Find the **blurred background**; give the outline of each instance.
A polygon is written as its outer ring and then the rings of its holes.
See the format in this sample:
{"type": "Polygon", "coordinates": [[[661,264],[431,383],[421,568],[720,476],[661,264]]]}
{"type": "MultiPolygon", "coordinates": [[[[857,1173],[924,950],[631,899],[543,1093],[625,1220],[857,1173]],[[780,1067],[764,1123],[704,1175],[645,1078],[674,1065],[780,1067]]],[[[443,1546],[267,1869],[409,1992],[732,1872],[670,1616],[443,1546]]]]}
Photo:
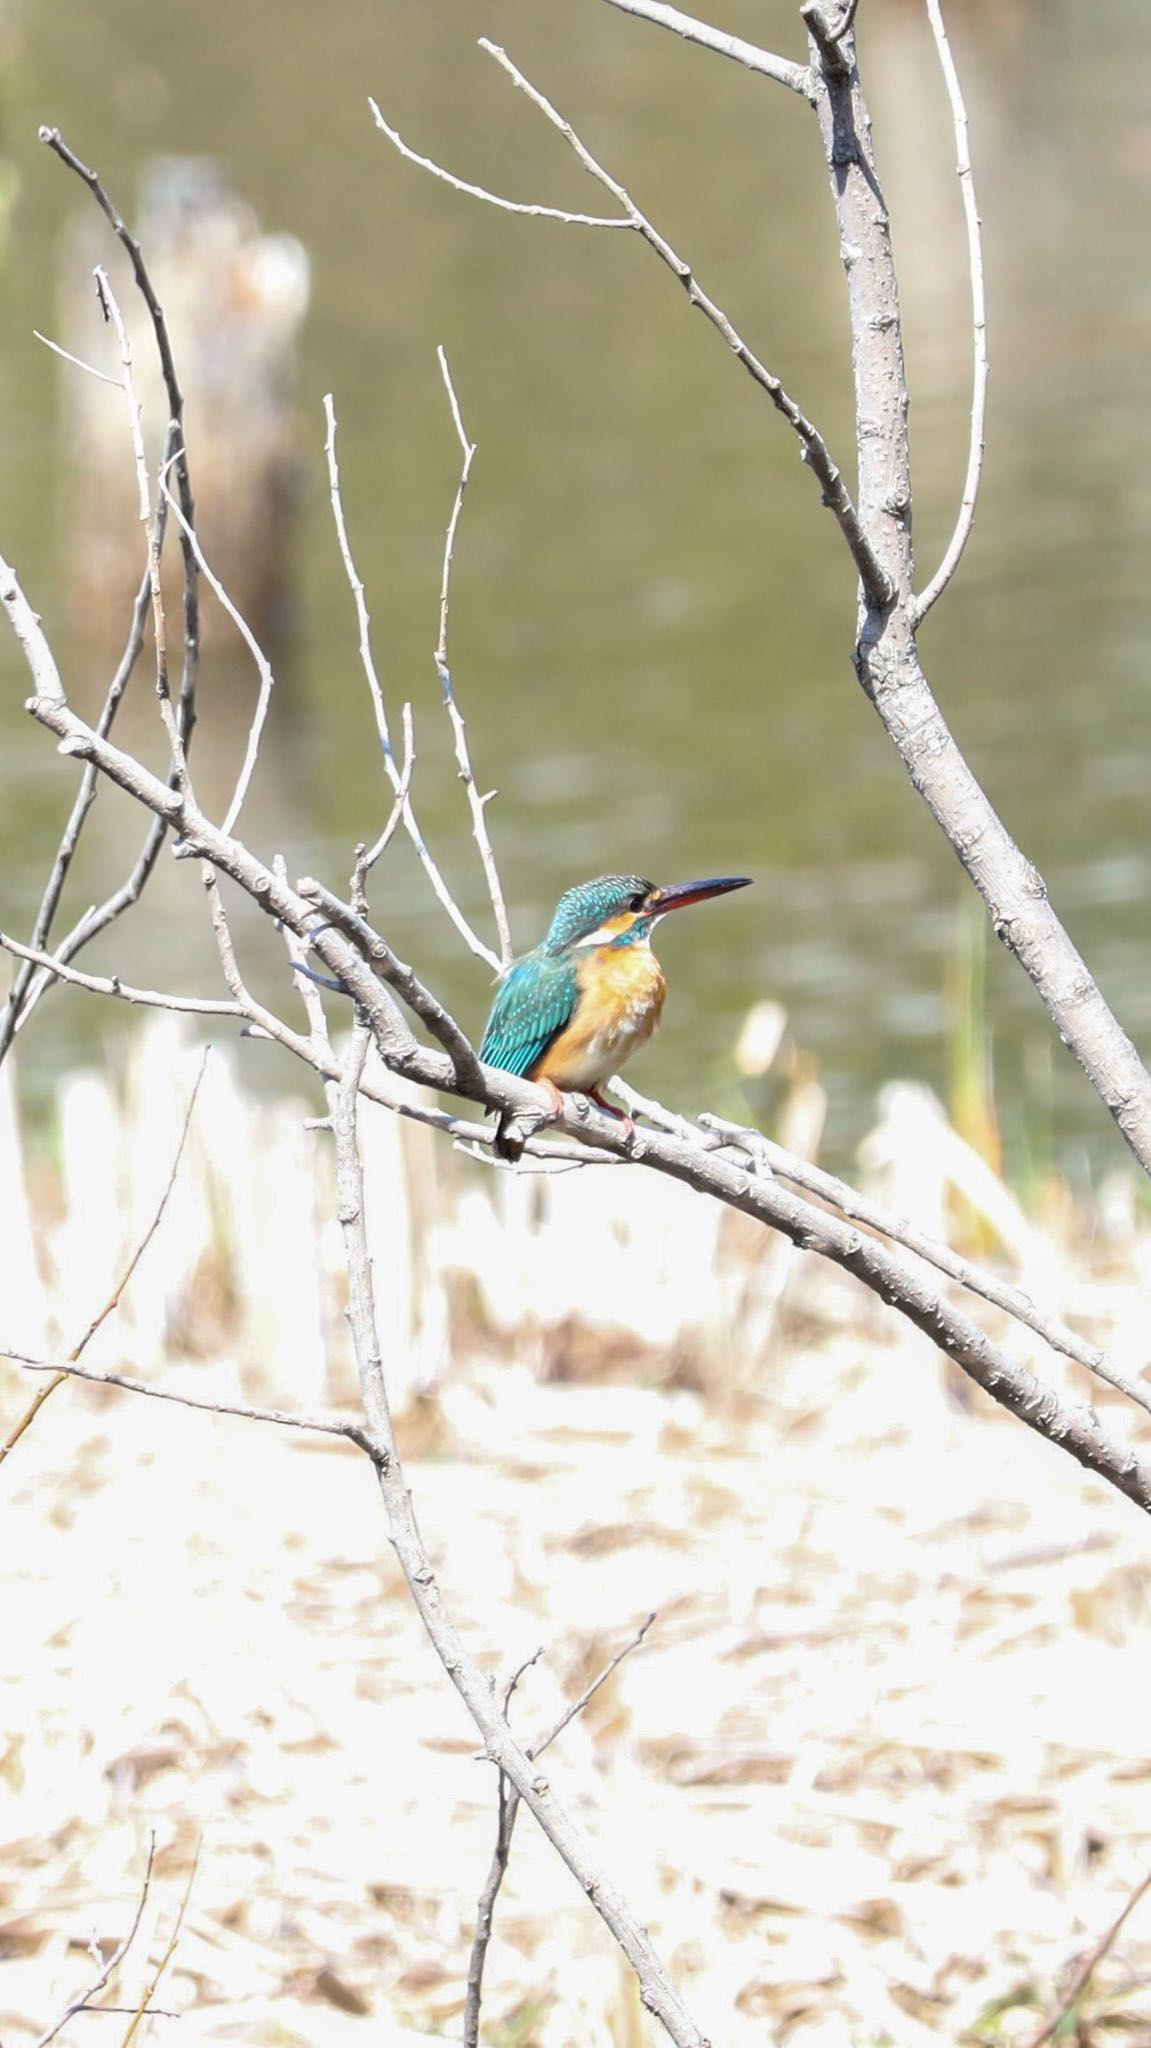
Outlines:
{"type": "MultiPolygon", "coordinates": [[[[322,394],[333,391],[341,423],[345,503],[394,719],[414,704],[420,819],[470,915],[486,910],[431,663],[442,538],[459,467],[434,349],[446,345],[477,458],[454,575],[453,668],[481,786],[501,790],[489,814],[521,947],[533,943],[565,885],[611,867],[671,880],[713,871],[755,874],[758,888],[669,932],[662,950],[674,993],[664,1033],[635,1078],[692,1109],[721,1089],[748,1005],[778,999],[830,1091],[829,1153],[845,1158],[887,1076],[913,1076],[951,1093],[991,1039],[1008,1164],[1100,1170],[1124,1151],[1014,965],[994,947],[984,963],[958,871],[853,680],[850,565],[784,427],[636,241],[496,214],[403,163],[371,123],[369,92],[410,143],[468,177],[523,199],[600,209],[566,150],[475,45],[480,32],[502,42],[651,213],[852,467],[848,341],[834,224],[815,127],[795,97],[588,0],[487,0],[486,6],[345,0],[337,16],[299,0],[142,11],[129,0],[1,0],[0,542],[45,618],[78,706],[96,711],[124,629],[115,583],[77,542],[93,474],[118,476],[124,530],[139,549],[120,400],[65,368],[32,338],[36,326],[83,353],[93,341],[85,278],[112,245],[77,239],[87,195],[34,138],[40,121],[55,122],[133,216],[148,160],[173,153],[217,160],[278,245],[288,292],[312,278],[297,367],[282,361],[276,511],[242,519],[213,564],[239,593],[273,531],[276,558],[264,608],[280,684],[246,827],[256,845],[339,883],[389,810],[323,474],[322,394]]],[[[958,736],[1136,1039],[1151,1037],[1151,981],[1146,972],[1150,386],[1151,36],[1143,0],[955,0],[948,13],[968,101],[989,276],[992,372],[988,459],[979,522],[960,576],[923,632],[924,662],[958,736]]],[[[967,269],[950,122],[921,8],[907,0],[867,0],[860,51],[894,223],[909,348],[919,572],[927,579],[951,530],[965,463],[970,378],[967,269]]],[[[2,922],[19,931],[30,921],[75,781],[19,710],[26,683],[9,636],[0,641],[0,740],[7,759],[2,922]]],[[[166,859],[152,904],[89,953],[88,963],[177,988],[215,985],[196,877],[166,859]]],[[[477,1029],[490,994],[486,970],[463,954],[405,848],[396,844],[372,894],[378,922],[477,1029]]],[[[257,679],[218,619],[205,649],[196,780],[219,803],[234,779],[257,679]]],[[[115,1024],[57,990],[29,1034],[23,1069],[50,1068],[115,1024]]],[[[141,827],[104,796],[71,901],[76,911],[118,881],[141,827]]],[[[797,11],[782,0],[726,0],[723,25],[800,57],[797,11]]],[[[122,730],[147,751],[156,719],[145,662],[122,730]]],[[[246,929],[255,981],[283,996],[282,954],[246,929]]],[[[236,475],[254,459],[236,435],[236,475]]]]}

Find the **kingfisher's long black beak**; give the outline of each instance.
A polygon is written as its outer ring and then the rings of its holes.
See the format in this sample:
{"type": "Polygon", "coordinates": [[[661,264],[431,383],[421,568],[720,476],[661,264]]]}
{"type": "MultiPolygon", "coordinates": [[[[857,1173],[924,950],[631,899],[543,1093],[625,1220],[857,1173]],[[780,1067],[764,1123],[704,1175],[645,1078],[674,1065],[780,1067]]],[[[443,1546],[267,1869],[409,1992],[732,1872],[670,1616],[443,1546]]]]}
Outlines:
{"type": "Polygon", "coordinates": [[[696,881],[655,889],[648,901],[648,909],[661,916],[680,908],[689,906],[749,885],[751,877],[728,877],[696,881]]]}

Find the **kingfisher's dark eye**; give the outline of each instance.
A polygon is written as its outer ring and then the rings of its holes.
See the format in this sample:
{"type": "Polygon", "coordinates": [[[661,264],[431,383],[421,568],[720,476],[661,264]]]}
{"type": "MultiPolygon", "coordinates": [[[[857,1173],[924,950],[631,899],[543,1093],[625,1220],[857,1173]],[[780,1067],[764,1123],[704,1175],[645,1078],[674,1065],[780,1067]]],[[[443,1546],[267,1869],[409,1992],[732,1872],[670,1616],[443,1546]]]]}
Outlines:
{"type": "Polygon", "coordinates": [[[648,900],[648,892],[644,890],[636,893],[630,898],[628,907],[633,911],[638,912],[643,910],[648,900]]]}

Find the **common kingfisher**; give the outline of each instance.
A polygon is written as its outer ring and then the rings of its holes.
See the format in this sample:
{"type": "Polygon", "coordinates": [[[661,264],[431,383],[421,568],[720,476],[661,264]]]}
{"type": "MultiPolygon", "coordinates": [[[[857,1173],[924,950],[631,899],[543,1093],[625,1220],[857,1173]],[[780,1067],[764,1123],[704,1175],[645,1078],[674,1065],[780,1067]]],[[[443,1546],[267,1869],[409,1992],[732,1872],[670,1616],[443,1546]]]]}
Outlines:
{"type": "MultiPolygon", "coordinates": [[[[649,944],[654,926],[668,913],[748,885],[749,877],[709,879],[661,888],[639,876],[608,875],[577,885],[562,895],[543,943],[511,964],[500,983],[479,1050],[480,1061],[549,1088],[558,1111],[561,1091],[580,1091],[612,1115],[622,1114],[600,1094],[601,1087],[653,1033],[659,1024],[666,993],[665,978],[649,944]]],[[[506,1158],[516,1150],[507,1142],[505,1115],[497,1130],[496,1149],[506,1158]]]]}

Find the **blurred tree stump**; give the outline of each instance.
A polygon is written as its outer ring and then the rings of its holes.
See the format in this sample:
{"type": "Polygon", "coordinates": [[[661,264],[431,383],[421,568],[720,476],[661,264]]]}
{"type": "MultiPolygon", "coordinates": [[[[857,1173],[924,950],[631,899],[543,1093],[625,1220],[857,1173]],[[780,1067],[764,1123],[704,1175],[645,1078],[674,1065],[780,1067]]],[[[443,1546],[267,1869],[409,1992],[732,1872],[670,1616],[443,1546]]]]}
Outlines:
{"type": "MultiPolygon", "coordinates": [[[[308,254],[294,236],[266,233],[221,166],[206,157],[154,157],[141,176],[137,229],[167,321],[186,399],[185,420],[200,542],[206,558],[264,645],[282,643],[289,628],[290,555],[299,489],[299,434],[296,396],[298,339],[309,296],[308,254]]],[[[145,556],[123,395],[64,364],[65,419],[71,462],[66,564],[72,612],[87,642],[119,641],[144,568],[145,556]]],[[[168,411],[148,322],[129,283],[127,261],[92,208],[85,207],[67,238],[61,294],[61,339],[75,354],[118,377],[114,337],[105,331],[91,280],[98,262],[108,269],[128,325],[155,497],[168,411]]],[[[178,646],[182,575],[175,521],[169,521],[164,584],[173,653],[178,646]]],[[[203,631],[208,642],[235,632],[209,588],[201,587],[203,631]]]]}

